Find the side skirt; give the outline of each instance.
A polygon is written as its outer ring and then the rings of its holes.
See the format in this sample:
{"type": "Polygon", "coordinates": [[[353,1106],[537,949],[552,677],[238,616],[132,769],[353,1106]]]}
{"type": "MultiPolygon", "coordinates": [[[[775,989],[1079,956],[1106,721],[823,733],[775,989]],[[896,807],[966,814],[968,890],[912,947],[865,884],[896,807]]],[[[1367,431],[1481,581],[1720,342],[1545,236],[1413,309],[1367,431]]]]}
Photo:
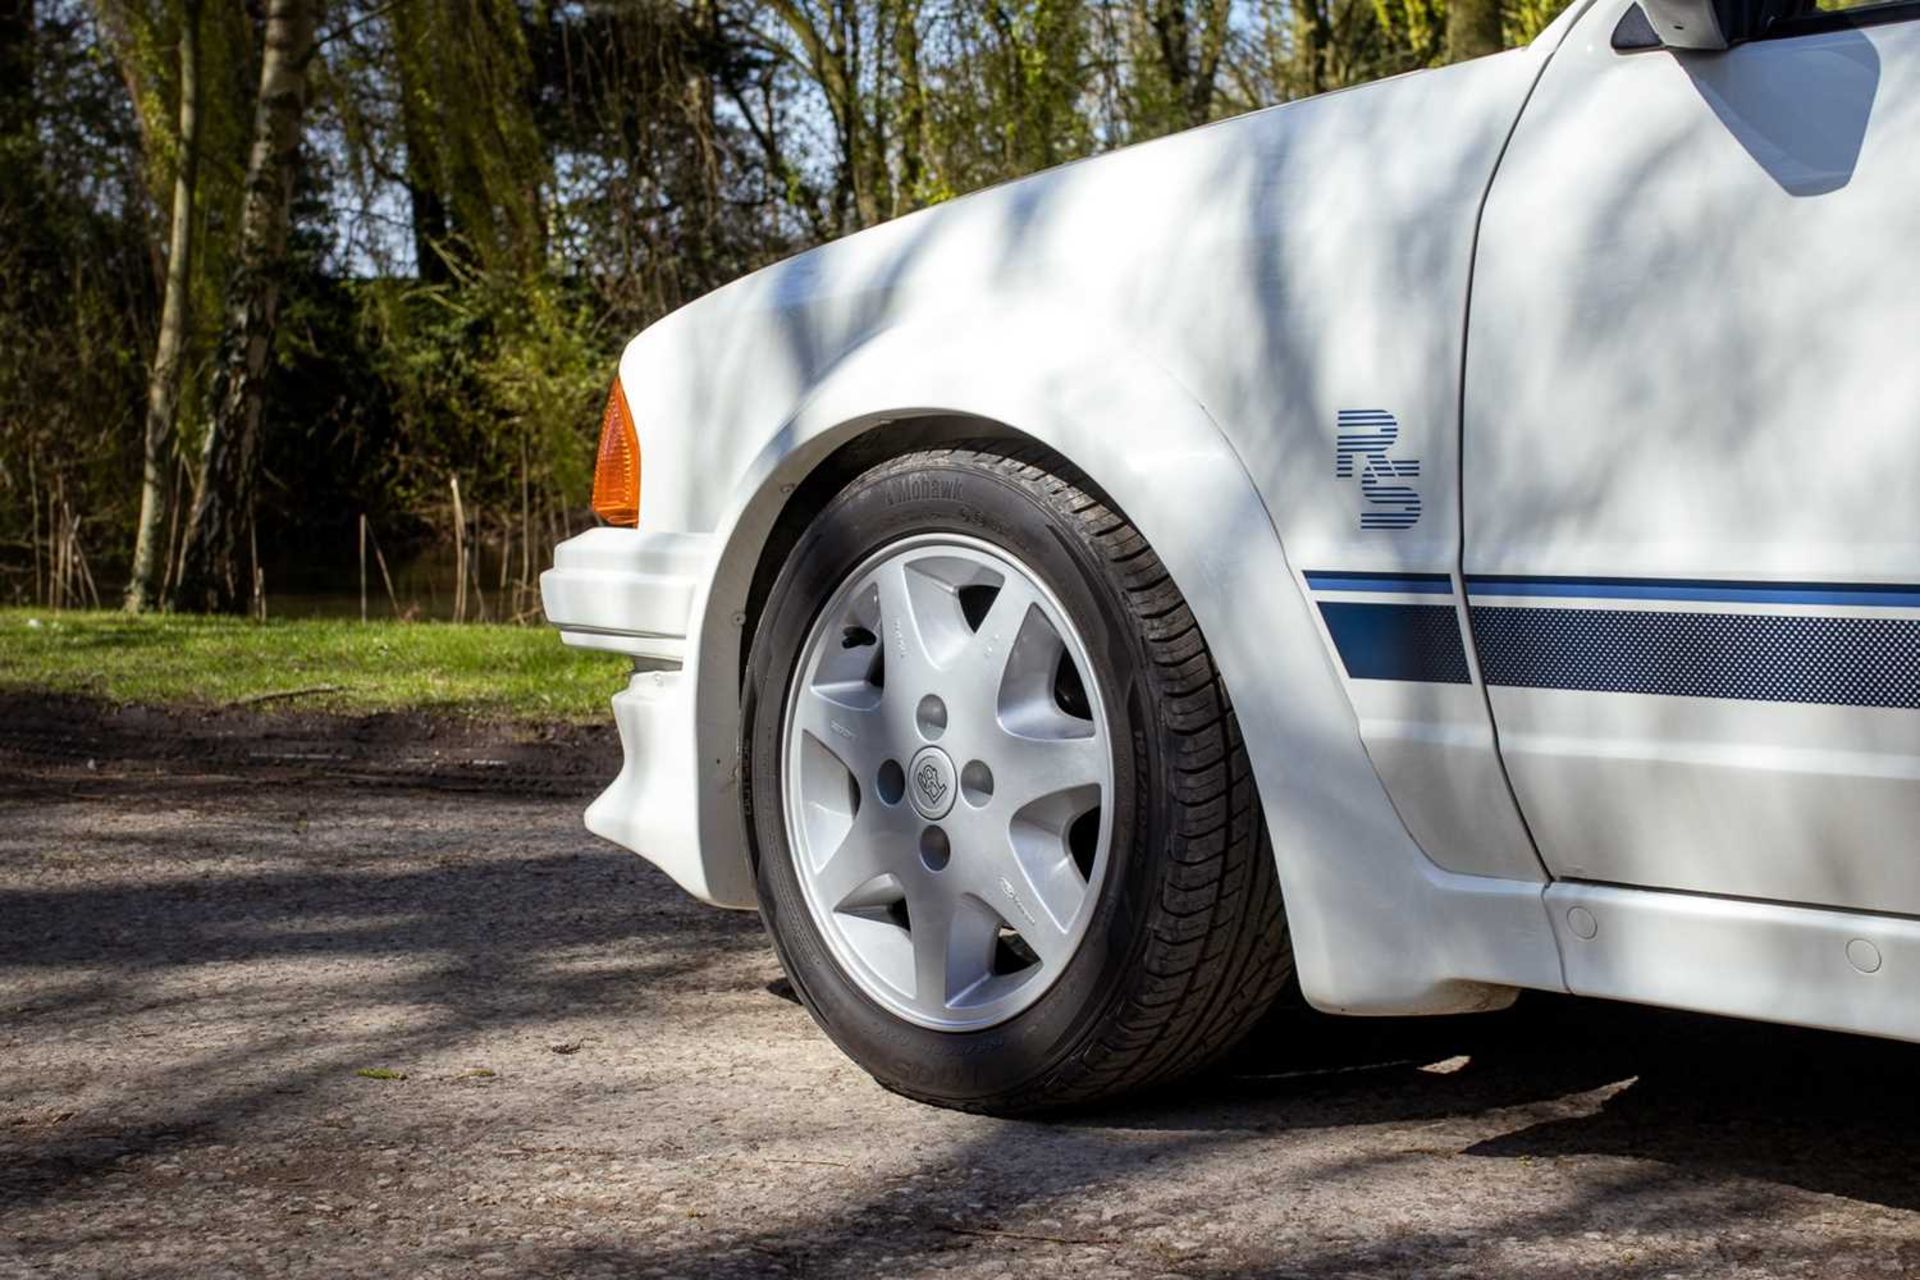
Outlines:
{"type": "Polygon", "coordinates": [[[1920,920],[1783,904],[1561,881],[1545,890],[1549,917],[1562,952],[1568,989],[1577,994],[1920,1042],[1920,920]]]}

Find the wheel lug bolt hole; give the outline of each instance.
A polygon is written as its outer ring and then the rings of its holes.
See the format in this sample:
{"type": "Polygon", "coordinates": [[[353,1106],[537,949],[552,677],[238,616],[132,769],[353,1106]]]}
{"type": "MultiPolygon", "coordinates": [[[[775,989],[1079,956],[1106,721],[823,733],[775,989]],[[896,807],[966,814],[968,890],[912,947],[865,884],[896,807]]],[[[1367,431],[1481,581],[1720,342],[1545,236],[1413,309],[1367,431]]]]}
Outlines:
{"type": "Polygon", "coordinates": [[[938,740],[945,731],[948,721],[947,709],[942,699],[930,693],[920,700],[916,713],[916,721],[922,737],[929,742],[938,740]]]}
{"type": "Polygon", "coordinates": [[[906,781],[904,769],[897,761],[889,759],[880,766],[875,782],[877,794],[883,803],[891,806],[899,803],[904,796],[906,781]]]}
{"type": "Polygon", "coordinates": [[[941,871],[947,866],[951,855],[949,838],[940,826],[929,826],[922,831],[919,842],[919,851],[923,864],[931,871],[941,871]]]}
{"type": "Polygon", "coordinates": [[[961,772],[960,786],[963,797],[974,807],[983,807],[991,800],[994,790],[994,779],[991,769],[984,761],[974,760],[967,764],[961,772]]]}

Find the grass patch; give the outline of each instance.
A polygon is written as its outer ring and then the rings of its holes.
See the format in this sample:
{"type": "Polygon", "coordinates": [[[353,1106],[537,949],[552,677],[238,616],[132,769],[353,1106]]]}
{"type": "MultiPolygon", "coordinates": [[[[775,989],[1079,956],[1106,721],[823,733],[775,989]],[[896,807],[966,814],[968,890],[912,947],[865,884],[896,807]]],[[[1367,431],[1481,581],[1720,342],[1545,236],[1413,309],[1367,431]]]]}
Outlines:
{"type": "Polygon", "coordinates": [[[59,612],[0,608],[0,690],[83,694],[114,702],[193,707],[256,705],[263,710],[316,710],[349,713],[409,711],[530,721],[605,721],[610,696],[623,686],[629,666],[623,656],[568,648],[550,628],[506,625],[293,620],[258,623],[240,619],[185,616],[127,616],[113,612],[59,612]]]}

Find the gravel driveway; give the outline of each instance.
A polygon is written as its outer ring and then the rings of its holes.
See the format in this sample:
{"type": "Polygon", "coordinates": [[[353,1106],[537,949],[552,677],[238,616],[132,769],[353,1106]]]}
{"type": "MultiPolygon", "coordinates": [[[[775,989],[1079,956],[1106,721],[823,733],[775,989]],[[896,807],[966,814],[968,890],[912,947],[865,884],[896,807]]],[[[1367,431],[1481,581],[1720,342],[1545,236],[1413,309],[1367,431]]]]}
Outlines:
{"type": "Polygon", "coordinates": [[[1337,1024],[1300,1014],[1276,1020],[1228,1071],[1167,1097],[1061,1123],[1006,1122],[938,1112],[884,1094],[830,1046],[788,996],[754,918],[697,907],[645,864],[584,834],[577,815],[613,750],[603,737],[502,745],[478,730],[443,734],[426,757],[388,731],[304,721],[265,739],[227,723],[211,735],[160,720],[63,733],[26,728],[16,705],[11,736],[0,717],[0,1276],[1114,1275],[1837,1276],[1920,1273],[1919,1049],[1548,998],[1482,1020],[1337,1024]]]}

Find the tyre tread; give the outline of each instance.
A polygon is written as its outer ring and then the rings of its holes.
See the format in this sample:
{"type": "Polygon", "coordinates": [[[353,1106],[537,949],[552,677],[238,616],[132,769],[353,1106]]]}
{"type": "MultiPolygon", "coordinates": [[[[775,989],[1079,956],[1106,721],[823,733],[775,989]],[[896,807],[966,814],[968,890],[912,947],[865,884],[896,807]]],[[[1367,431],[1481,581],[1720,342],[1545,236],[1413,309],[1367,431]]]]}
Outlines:
{"type": "MultiPolygon", "coordinates": [[[[1019,1093],[957,1104],[966,1109],[1006,1115],[1081,1106],[1161,1086],[1215,1063],[1247,1033],[1280,997],[1293,972],[1276,868],[1241,734],[1222,678],[1191,611],[1153,547],[1078,472],[1035,445],[982,440],[938,450],[951,459],[993,470],[1046,502],[1096,550],[1121,594],[1149,658],[1141,670],[1158,698],[1171,739],[1167,754],[1174,812],[1167,826],[1169,872],[1161,886],[1130,986],[1077,1048],[1048,1075],[1028,1083],[1019,1093]]],[[[925,454],[902,464],[924,465],[925,454]]]]}

